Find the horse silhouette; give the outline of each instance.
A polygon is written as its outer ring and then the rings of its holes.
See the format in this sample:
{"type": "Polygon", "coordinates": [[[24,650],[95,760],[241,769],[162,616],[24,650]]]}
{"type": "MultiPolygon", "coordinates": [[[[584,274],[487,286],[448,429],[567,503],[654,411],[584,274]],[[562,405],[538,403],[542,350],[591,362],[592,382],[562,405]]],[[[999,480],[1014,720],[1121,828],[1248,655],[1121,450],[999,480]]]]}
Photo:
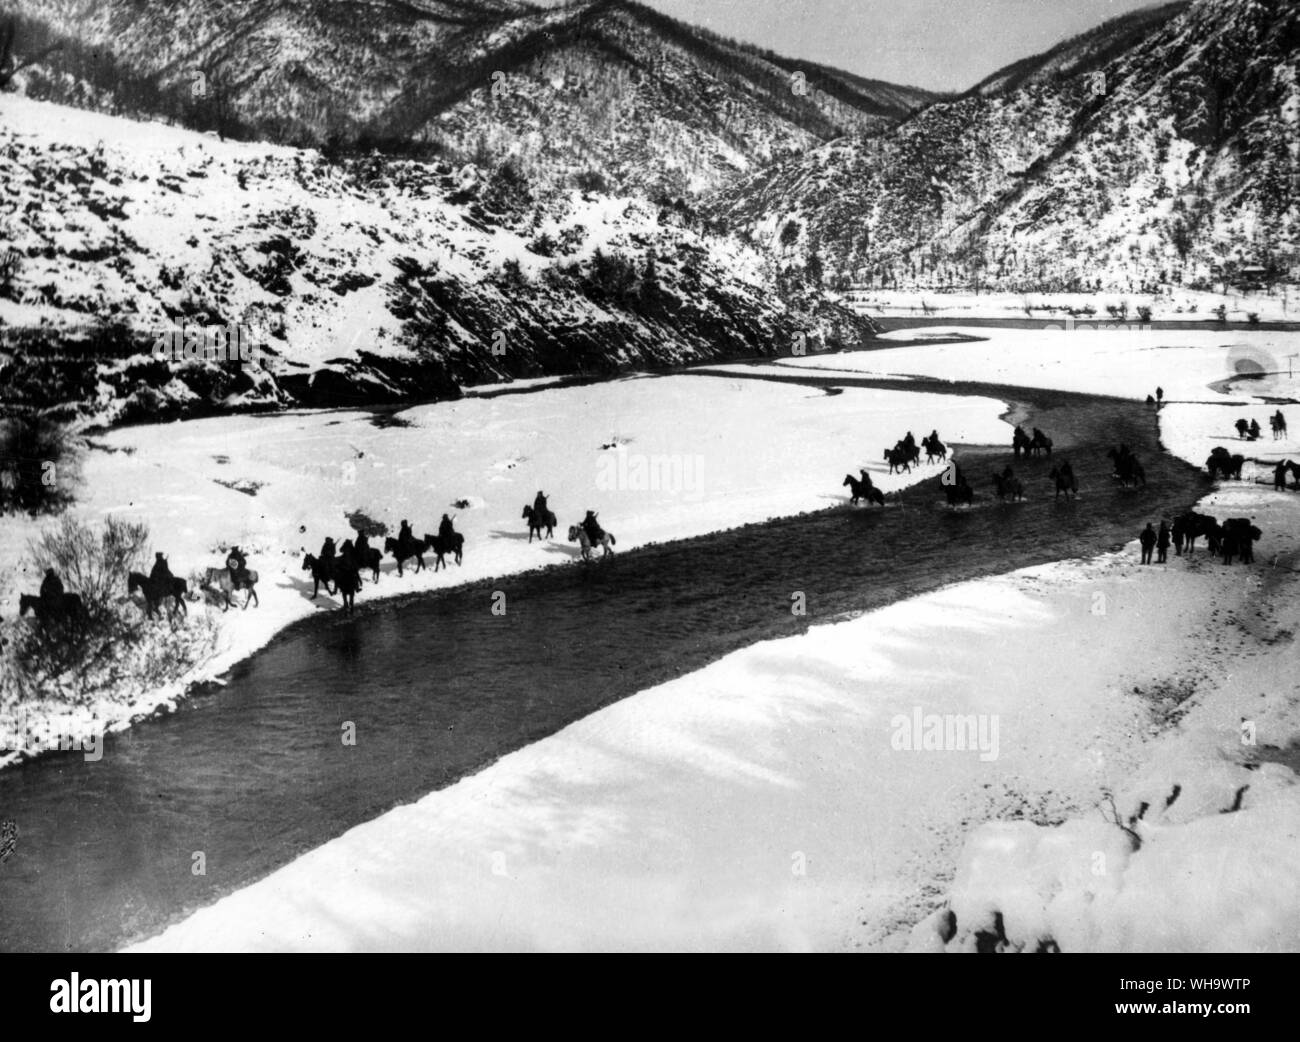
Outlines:
{"type": "Polygon", "coordinates": [[[173,616],[179,607],[183,615],[188,613],[185,601],[187,589],[185,580],[178,577],[171,577],[167,580],[155,581],[150,577],[138,572],[130,572],[128,576],[128,593],[133,594],[139,590],[144,594],[147,617],[155,617],[160,603],[170,599],[172,603],[168,610],[169,616],[173,616]]]}
{"type": "Polygon", "coordinates": [[[430,548],[429,537],[422,539],[412,539],[408,541],[400,541],[392,537],[387,537],[384,544],[385,552],[389,553],[397,560],[399,577],[403,575],[404,561],[414,558],[417,562],[416,573],[424,569],[423,553],[430,548]]]}
{"type": "Polygon", "coordinates": [[[1146,486],[1145,470],[1132,452],[1122,452],[1114,447],[1108,450],[1107,455],[1114,463],[1114,476],[1118,478],[1122,487],[1137,485],[1146,486]]]}
{"type": "Polygon", "coordinates": [[[373,582],[379,582],[382,553],[377,547],[368,547],[363,551],[358,551],[354,548],[352,552],[353,564],[358,571],[368,570],[373,573],[373,582]]]}
{"type": "Polygon", "coordinates": [[[1262,537],[1262,531],[1246,518],[1230,518],[1223,523],[1221,547],[1224,565],[1231,565],[1234,557],[1239,556],[1243,564],[1253,563],[1253,543],[1262,537]]]}
{"type": "Polygon", "coordinates": [[[458,566],[462,564],[464,538],[462,534],[454,532],[444,540],[438,536],[426,534],[424,538],[425,545],[435,553],[434,571],[448,567],[444,558],[446,553],[453,553],[458,566]]]}
{"type": "Polygon", "coordinates": [[[1024,499],[1024,487],[1020,479],[1013,476],[1007,477],[994,473],[992,479],[997,494],[1000,500],[1004,501],[1009,497],[1014,501],[1024,499]]]}
{"type": "Polygon", "coordinates": [[[1212,480],[1220,473],[1224,479],[1240,480],[1245,459],[1241,454],[1229,454],[1227,450],[1220,446],[1214,448],[1204,464],[1212,480]]]}
{"type": "Polygon", "coordinates": [[[89,621],[89,614],[79,594],[69,592],[65,592],[52,604],[45,601],[38,595],[20,594],[20,618],[30,610],[41,623],[66,624],[81,626],[89,621]]]}
{"type": "MultiPolygon", "coordinates": [[[[579,542],[581,558],[585,561],[590,561],[593,548],[593,544],[585,528],[581,525],[570,525],[568,532],[568,542],[579,542]]],[[[603,548],[602,559],[613,553],[612,546],[616,544],[616,539],[610,531],[603,530],[598,544],[603,548]]]]}
{"type": "Polygon", "coordinates": [[[1287,425],[1284,417],[1280,410],[1270,417],[1270,425],[1274,440],[1284,439],[1287,435],[1287,425]]]}
{"type": "Polygon", "coordinates": [[[540,539],[542,535],[542,529],[546,528],[546,538],[552,538],[557,520],[556,515],[548,509],[540,516],[536,514],[531,504],[526,504],[523,509],[522,517],[528,520],[529,526],[529,544],[533,539],[534,533],[540,539]]]}
{"type": "Polygon", "coordinates": [[[851,491],[850,503],[856,505],[860,499],[865,499],[868,503],[874,502],[882,506],[884,505],[884,495],[878,488],[850,475],[846,474],[841,487],[849,487],[851,491]]]}
{"type": "Polygon", "coordinates": [[[926,450],[927,456],[926,460],[927,464],[932,463],[936,460],[943,461],[947,460],[947,450],[945,445],[936,437],[925,436],[922,440],[921,444],[926,450]]]}
{"type": "Polygon", "coordinates": [[[893,449],[885,448],[883,459],[889,463],[889,473],[894,473],[898,468],[909,473],[911,469],[911,454],[904,449],[897,447],[893,449]]]}
{"type": "Polygon", "coordinates": [[[1053,467],[1049,474],[1049,478],[1055,483],[1055,498],[1059,500],[1061,494],[1065,493],[1067,500],[1073,495],[1077,497],[1078,489],[1077,479],[1072,471],[1066,472],[1061,468],[1053,467]]]}
{"type": "Polygon", "coordinates": [[[1035,427],[1032,439],[1030,439],[1027,449],[1029,455],[1037,457],[1040,453],[1045,454],[1047,458],[1051,459],[1053,443],[1052,439],[1040,430],[1035,427]]]}
{"type": "Polygon", "coordinates": [[[302,564],[302,570],[310,572],[314,581],[313,600],[318,595],[320,586],[324,584],[328,594],[334,595],[335,573],[335,559],[321,559],[310,553],[307,553],[302,564]]]}

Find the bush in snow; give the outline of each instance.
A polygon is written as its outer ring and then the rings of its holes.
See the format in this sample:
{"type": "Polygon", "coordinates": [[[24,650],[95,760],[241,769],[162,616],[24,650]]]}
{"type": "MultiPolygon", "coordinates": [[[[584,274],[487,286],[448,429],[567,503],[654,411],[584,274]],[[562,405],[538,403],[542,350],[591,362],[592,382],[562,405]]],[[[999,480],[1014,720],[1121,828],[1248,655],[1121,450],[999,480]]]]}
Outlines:
{"type": "Polygon", "coordinates": [[[84,624],[75,633],[59,625],[46,625],[31,616],[4,623],[0,638],[0,671],[6,679],[0,691],[0,707],[19,701],[91,702],[102,693],[120,696],[154,690],[184,673],[208,653],[215,641],[215,622],[201,615],[169,622],[147,618],[128,596],[128,577],[131,570],[144,572],[150,535],[147,525],[111,518],[96,528],[65,515],[57,527],[47,530],[30,547],[31,574],[42,576],[51,567],[61,579],[66,593],[78,593],[87,612],[84,624]]]}

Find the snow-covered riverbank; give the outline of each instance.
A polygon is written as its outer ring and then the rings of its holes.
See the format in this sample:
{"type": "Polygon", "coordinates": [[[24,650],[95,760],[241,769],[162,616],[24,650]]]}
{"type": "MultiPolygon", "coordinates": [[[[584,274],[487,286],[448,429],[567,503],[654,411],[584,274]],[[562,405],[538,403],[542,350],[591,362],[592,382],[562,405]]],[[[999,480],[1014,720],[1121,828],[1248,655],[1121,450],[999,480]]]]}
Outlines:
{"type": "MultiPolygon", "coordinates": [[[[81,706],[24,703],[21,722],[39,733],[41,717],[58,719],[57,733],[109,731],[175,703],[190,683],[218,675],[268,642],[284,625],[339,604],[323,592],[313,603],[310,578],[301,568],[305,552],[317,552],[325,536],[350,537],[346,515],[357,509],[395,529],[402,518],[410,519],[417,534],[436,531],[442,512],[452,514],[466,541],[464,566],[398,577],[389,558],[379,584],[366,583],[358,603],[574,561],[577,549],[564,536],[590,507],[617,537],[617,551],[822,508],[844,500],[843,475],[866,466],[885,491],[939,472],[927,466],[912,475],[888,475],[880,453],[910,429],[919,437],[936,425],[950,442],[985,443],[1006,438],[1000,400],[851,389],[836,395],[805,388],[674,375],[416,407],[375,423],[371,413],[320,412],[231,417],[125,428],[94,438],[74,514],[91,522],[112,516],[144,521],[178,576],[221,563],[226,545],[240,544],[260,574],[260,607],[226,613],[192,604],[196,633],[205,615],[218,617],[216,652],[199,667],[164,690],[123,690],[81,706]],[[529,544],[521,509],[544,489],[560,522],[553,540],[529,544]]],[[[27,545],[49,520],[8,523],[0,540],[0,612],[17,615],[18,595],[40,586],[27,561],[27,545]]],[[[23,730],[13,693],[0,704],[0,740],[23,730]]],[[[17,751],[0,743],[0,763],[17,760],[17,751]]]]}

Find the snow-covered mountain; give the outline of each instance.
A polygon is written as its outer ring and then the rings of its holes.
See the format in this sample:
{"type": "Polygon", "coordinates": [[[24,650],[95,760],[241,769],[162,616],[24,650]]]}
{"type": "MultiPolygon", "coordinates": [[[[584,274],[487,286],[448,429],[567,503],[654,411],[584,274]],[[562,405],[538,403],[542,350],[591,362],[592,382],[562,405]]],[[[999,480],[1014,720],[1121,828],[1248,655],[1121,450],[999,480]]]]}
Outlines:
{"type": "Polygon", "coordinates": [[[960,97],[933,104],[887,134],[868,139],[849,136],[768,168],[723,189],[711,212],[794,263],[814,262],[836,284],[1033,289],[1136,289],[1161,283],[1197,286],[1246,267],[1263,267],[1263,278],[1300,279],[1300,56],[1300,6],[1292,0],[1201,0],[1138,12],[997,73],[960,97]]]}
{"type": "Polygon", "coordinates": [[[55,404],[109,421],[274,404],[344,405],[458,394],[459,386],[519,376],[597,372],[790,351],[799,344],[854,343],[868,331],[866,324],[814,294],[778,298],[763,257],[738,242],[706,234],[689,216],[635,198],[574,192],[534,201],[507,167],[485,179],[474,167],[376,157],[330,162],[314,151],[231,141],[171,126],[108,116],[11,95],[0,102],[0,329],[0,380],[8,401],[55,404]],[[256,358],[251,366],[154,359],[156,337],[187,326],[208,330],[244,327],[256,358]]]}
{"type": "Polygon", "coordinates": [[[930,92],[878,82],[744,46],[624,0],[586,0],[548,9],[512,0],[278,0],[272,3],[243,0],[13,0],[22,16],[17,48],[22,58],[57,42],[64,45],[21,75],[20,87],[34,97],[115,112],[166,114],[190,125],[278,143],[334,148],[374,145],[493,168],[509,155],[529,177],[550,187],[607,183],[617,191],[638,189],[675,196],[716,187],[777,157],[797,154],[840,135],[885,130],[937,96],[930,92]]]}

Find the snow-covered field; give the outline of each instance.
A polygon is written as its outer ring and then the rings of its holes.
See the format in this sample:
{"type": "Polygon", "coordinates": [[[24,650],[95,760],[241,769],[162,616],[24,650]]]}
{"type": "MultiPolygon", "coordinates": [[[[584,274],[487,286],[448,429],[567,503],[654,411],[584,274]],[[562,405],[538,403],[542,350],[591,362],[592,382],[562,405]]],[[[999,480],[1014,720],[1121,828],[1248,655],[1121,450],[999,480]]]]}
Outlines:
{"type": "MultiPolygon", "coordinates": [[[[377,427],[369,413],[316,412],[219,418],[117,429],[92,440],[103,447],[87,454],[76,515],[95,521],[110,515],[149,523],[154,549],[167,553],[173,573],[181,577],[224,560],[223,546],[242,545],[259,577],[260,606],[222,615],[216,655],[170,689],[132,692],[78,708],[68,721],[66,705],[23,706],[29,725],[44,710],[60,717],[64,730],[114,728],[177,699],[188,682],[220,674],[294,620],[339,605],[323,591],[313,603],[310,577],[301,567],[305,552],[318,553],[325,536],[352,537],[344,515],[358,508],[396,533],[399,520],[410,519],[417,534],[436,532],[442,513],[452,514],[466,544],[464,566],[398,578],[389,557],[379,584],[365,584],[358,603],[574,560],[578,548],[566,541],[567,528],[594,508],[623,551],[646,543],[683,538],[819,508],[844,500],[843,474],[867,466],[885,491],[939,472],[926,466],[909,477],[886,475],[880,452],[910,429],[919,436],[937,424],[951,442],[984,443],[1005,438],[1002,401],[851,389],[842,394],[742,380],[673,375],[416,407],[377,427]],[[559,520],[554,539],[529,545],[521,511],[541,489],[559,520]]],[[[48,522],[25,520],[6,524],[0,548],[0,613],[16,616],[20,592],[35,592],[41,583],[27,559],[27,544],[48,522]]],[[[0,737],[15,733],[15,703],[0,703],[0,737]]]]}
{"type": "MultiPolygon", "coordinates": [[[[789,368],[877,377],[922,376],[954,381],[977,381],[1021,386],[1042,387],[1143,400],[1162,387],[1165,400],[1247,404],[1258,395],[1300,399],[1300,333],[1257,331],[1152,330],[1141,326],[1120,331],[1063,327],[1058,331],[955,327],[921,331],[901,330],[886,334],[880,339],[904,341],[954,335],[973,338],[955,343],[928,343],[890,349],[811,355],[756,367],[776,374],[789,368]],[[1239,379],[1228,387],[1220,382],[1260,373],[1258,379],[1239,379]]],[[[1258,416],[1267,433],[1266,412],[1258,416]]],[[[753,371],[755,367],[717,367],[753,371]]]]}
{"type": "Polygon", "coordinates": [[[1246,322],[1252,312],[1263,322],[1296,321],[1300,318],[1300,297],[1291,286],[1282,286],[1273,291],[1243,291],[1220,285],[1215,292],[1171,287],[1158,294],[1114,291],[1090,293],[990,293],[877,290],[863,296],[862,307],[869,315],[885,317],[925,317],[949,320],[967,318],[994,319],[1045,319],[1061,322],[1071,309],[1080,312],[1092,307],[1094,314],[1089,317],[1080,316],[1078,321],[1099,324],[1138,321],[1137,307],[1151,307],[1154,321],[1202,322],[1216,319],[1215,309],[1222,305],[1230,322],[1246,322]],[[1127,317],[1117,320],[1107,309],[1127,305],[1127,317]]]}
{"type": "MultiPolygon", "coordinates": [[[[1265,533],[1253,568],[1172,557],[1168,566],[1140,567],[1134,550],[961,584],[802,635],[745,649],[699,671],[617,703],[445,790],[366,823],[142,944],[141,949],[673,948],[804,949],[977,947],[1000,911],[1008,947],[1055,944],[1066,950],[1296,950],[1300,948],[1300,793],[1294,772],[1300,712],[1294,638],[1300,627],[1300,497],[1241,482],[1225,484],[1200,507],[1219,517],[1250,515],[1265,533]],[[966,749],[930,747],[931,715],[974,726],[966,749]],[[940,919],[947,899],[956,923],[940,919]]],[[[1044,385],[1155,387],[1143,356],[1123,373],[1089,374],[1087,356],[1014,381],[991,372],[1006,342],[961,347],[984,352],[982,378],[1044,385]]],[[[1226,425],[1222,406],[1170,405],[1161,418],[1167,445],[1198,463],[1226,425]]],[[[1180,354],[1183,368],[1219,374],[1220,344],[1180,354]]],[[[1214,402],[1214,393],[1164,377],[1165,390],[1214,402]]],[[[1295,444],[1264,441],[1253,452],[1295,454],[1295,444]]]]}

